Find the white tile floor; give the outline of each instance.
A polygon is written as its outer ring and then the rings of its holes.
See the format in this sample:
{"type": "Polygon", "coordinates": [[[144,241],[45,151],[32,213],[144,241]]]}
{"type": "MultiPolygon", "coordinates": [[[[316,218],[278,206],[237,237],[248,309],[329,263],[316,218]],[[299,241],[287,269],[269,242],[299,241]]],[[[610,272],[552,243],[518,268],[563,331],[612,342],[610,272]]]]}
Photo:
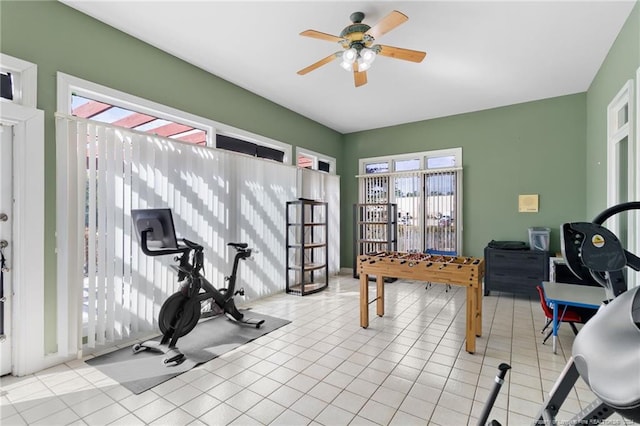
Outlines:
{"type": "MultiPolygon", "coordinates": [[[[139,395],[133,394],[81,360],[68,363],[25,377],[1,377],[1,419],[3,425],[39,424],[46,425],[86,424],[91,425],[345,425],[475,425],[493,385],[498,365],[505,361],[512,367],[490,416],[505,425],[529,425],[564,365],[573,340],[573,334],[568,327],[561,328],[558,354],[553,355],[550,341],[543,346],[540,332],[544,319],[538,302],[497,293],[483,299],[483,336],[477,340],[476,354],[468,354],[464,349],[465,313],[465,290],[456,286],[446,293],[445,286],[435,285],[426,291],[424,283],[399,281],[385,285],[386,313],[381,319],[375,315],[374,304],[370,305],[370,328],[362,329],[359,325],[358,281],[347,275],[332,278],[329,290],[304,297],[280,294],[252,303],[251,307],[261,313],[291,320],[290,324],[139,395]]],[[[581,381],[565,403],[557,419],[569,419],[594,397],[581,381]]],[[[607,424],[633,424],[615,415],[607,419],[607,424]]]]}

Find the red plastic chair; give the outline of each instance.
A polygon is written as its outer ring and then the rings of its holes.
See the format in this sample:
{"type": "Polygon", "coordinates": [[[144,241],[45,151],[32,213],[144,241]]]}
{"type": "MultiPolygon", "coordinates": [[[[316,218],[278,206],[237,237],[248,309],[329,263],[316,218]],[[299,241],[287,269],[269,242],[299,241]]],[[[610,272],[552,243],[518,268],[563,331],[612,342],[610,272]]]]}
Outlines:
{"type": "MultiPolygon", "coordinates": [[[[579,333],[574,323],[582,323],[582,317],[576,312],[567,307],[558,312],[558,322],[568,322],[576,336],[579,333]]],[[[539,296],[542,309],[547,319],[547,322],[541,332],[542,333],[550,325],[553,320],[553,310],[547,305],[542,286],[536,286],[539,296]]],[[[551,330],[546,336],[543,341],[543,345],[552,334],[554,330],[551,330]]]]}

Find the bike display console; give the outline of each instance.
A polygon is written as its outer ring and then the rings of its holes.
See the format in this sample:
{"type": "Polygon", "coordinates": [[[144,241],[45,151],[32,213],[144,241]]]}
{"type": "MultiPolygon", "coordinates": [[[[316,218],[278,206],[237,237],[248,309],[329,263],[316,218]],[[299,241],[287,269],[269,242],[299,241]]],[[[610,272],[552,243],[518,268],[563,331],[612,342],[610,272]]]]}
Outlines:
{"type": "Polygon", "coordinates": [[[360,324],[363,328],[367,328],[369,324],[369,304],[376,300],[376,312],[378,316],[384,316],[384,277],[389,277],[446,284],[457,285],[466,287],[466,352],[475,353],[475,338],[481,336],[482,328],[482,283],[485,267],[484,260],[480,258],[436,255],[417,253],[389,252],[377,252],[358,256],[358,270],[360,277],[360,324]],[[376,275],[376,298],[369,301],[368,275],[376,275]]]}

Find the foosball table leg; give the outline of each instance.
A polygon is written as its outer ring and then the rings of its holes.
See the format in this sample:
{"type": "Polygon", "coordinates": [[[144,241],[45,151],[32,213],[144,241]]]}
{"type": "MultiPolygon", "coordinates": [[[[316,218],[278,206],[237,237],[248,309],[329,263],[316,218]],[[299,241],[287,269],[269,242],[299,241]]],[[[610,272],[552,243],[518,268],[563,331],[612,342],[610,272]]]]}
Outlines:
{"type": "Polygon", "coordinates": [[[369,290],[368,287],[368,275],[360,272],[360,324],[362,328],[367,328],[369,324],[368,309],[369,290]]]}
{"type": "Polygon", "coordinates": [[[476,327],[476,313],[477,300],[475,288],[471,286],[467,286],[466,291],[467,302],[466,303],[466,337],[465,348],[467,352],[471,354],[475,353],[476,327]]]}
{"type": "Polygon", "coordinates": [[[475,287],[476,295],[476,316],[475,320],[476,328],[476,336],[481,338],[482,334],[482,317],[483,297],[483,293],[482,284],[481,282],[475,287]]]}
{"type": "Polygon", "coordinates": [[[380,275],[376,275],[376,312],[378,316],[384,316],[384,278],[380,275]]]}

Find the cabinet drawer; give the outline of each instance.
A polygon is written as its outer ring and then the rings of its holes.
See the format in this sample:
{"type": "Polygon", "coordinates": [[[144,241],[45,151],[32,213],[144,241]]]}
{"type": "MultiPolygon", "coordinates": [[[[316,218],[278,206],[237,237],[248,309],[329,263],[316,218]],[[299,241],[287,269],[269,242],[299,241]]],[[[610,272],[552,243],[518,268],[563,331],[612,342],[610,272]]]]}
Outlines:
{"type": "Polygon", "coordinates": [[[534,273],[520,273],[516,274],[512,273],[504,273],[500,271],[492,271],[490,275],[488,275],[488,279],[490,282],[499,281],[522,282],[534,282],[538,285],[540,285],[542,281],[546,280],[545,276],[540,274],[534,273]]]}
{"type": "Polygon", "coordinates": [[[544,273],[547,269],[544,265],[540,263],[536,264],[526,263],[514,263],[510,264],[504,264],[492,265],[486,268],[489,270],[488,274],[497,273],[515,275],[530,275],[539,276],[544,273]]]}
{"type": "Polygon", "coordinates": [[[536,286],[539,282],[528,280],[521,280],[504,277],[499,277],[487,283],[485,290],[486,295],[491,291],[496,291],[513,293],[526,294],[532,296],[536,296],[536,286]]]}
{"type": "Polygon", "coordinates": [[[545,260],[547,256],[528,251],[526,252],[515,253],[503,252],[490,252],[488,257],[489,261],[495,265],[516,265],[525,266],[538,265],[545,260]]]}

